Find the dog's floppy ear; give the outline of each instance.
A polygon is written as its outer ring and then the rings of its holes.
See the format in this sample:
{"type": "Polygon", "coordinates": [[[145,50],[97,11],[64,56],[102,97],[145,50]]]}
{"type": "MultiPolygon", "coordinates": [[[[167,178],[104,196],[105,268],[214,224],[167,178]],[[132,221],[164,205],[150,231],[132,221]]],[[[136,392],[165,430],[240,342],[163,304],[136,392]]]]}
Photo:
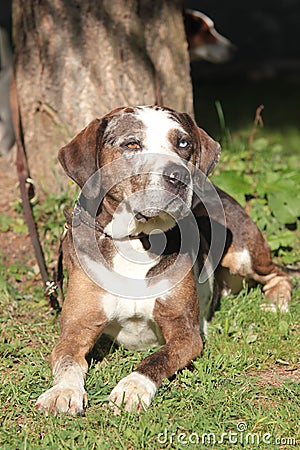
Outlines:
{"type": "Polygon", "coordinates": [[[101,145],[103,134],[107,124],[107,119],[94,119],[91,123],[72,139],[70,143],[60,149],[58,154],[58,158],[60,163],[69,177],[71,178],[82,188],[88,179],[96,172],[98,155],[101,145]]]}
{"type": "Polygon", "coordinates": [[[197,142],[197,150],[195,153],[195,159],[194,163],[198,169],[207,176],[212,172],[215,166],[219,160],[221,151],[221,145],[214,140],[202,129],[198,127],[193,119],[186,113],[179,113],[172,111],[173,115],[175,115],[180,121],[183,126],[190,134],[194,136],[195,142],[197,142]],[[200,150],[199,147],[199,141],[200,143],[200,150]]]}
{"type": "Polygon", "coordinates": [[[200,169],[207,177],[211,173],[218,162],[220,158],[221,148],[220,144],[213,139],[202,129],[198,128],[200,139],[201,148],[200,163],[200,169]]]}

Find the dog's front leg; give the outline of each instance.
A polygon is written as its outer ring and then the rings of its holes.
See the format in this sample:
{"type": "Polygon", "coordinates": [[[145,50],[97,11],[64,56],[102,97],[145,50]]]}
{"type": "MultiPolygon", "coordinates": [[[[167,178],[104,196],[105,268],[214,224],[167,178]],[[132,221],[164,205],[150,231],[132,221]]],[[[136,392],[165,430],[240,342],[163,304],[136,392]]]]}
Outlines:
{"type": "Polygon", "coordinates": [[[157,351],[147,357],[140,363],[135,371],[121,380],[113,390],[109,398],[109,404],[117,415],[122,407],[128,411],[146,409],[150,404],[158,387],[162,384],[163,379],[171,377],[178,370],[183,368],[189,364],[193,359],[199,355],[203,347],[199,327],[199,315],[198,300],[195,293],[187,306],[187,300],[178,300],[177,296],[172,299],[157,300],[153,314],[156,322],[159,326],[166,342],[164,346],[157,351]]]}
{"type": "Polygon", "coordinates": [[[63,306],[61,318],[61,336],[51,355],[51,366],[54,378],[53,387],[48,390],[37,399],[36,407],[47,415],[50,412],[54,414],[65,413],[72,415],[82,415],[87,402],[87,397],[84,386],[84,379],[88,366],[85,356],[93,346],[103,330],[106,323],[106,318],[102,310],[101,305],[100,297],[96,294],[97,290],[95,286],[91,286],[91,282],[87,283],[82,274],[78,273],[76,277],[70,278],[68,293],[63,306]]]}

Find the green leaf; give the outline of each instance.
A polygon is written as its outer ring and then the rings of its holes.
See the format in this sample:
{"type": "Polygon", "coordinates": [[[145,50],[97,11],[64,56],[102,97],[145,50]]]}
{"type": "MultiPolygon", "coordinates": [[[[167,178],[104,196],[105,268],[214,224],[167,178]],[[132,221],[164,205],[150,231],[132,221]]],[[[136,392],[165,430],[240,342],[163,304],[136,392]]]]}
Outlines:
{"type": "Polygon", "coordinates": [[[229,170],[227,171],[223,171],[218,178],[218,184],[227,187],[227,189],[237,193],[250,194],[253,192],[253,187],[250,182],[246,179],[244,175],[237,171],[233,170],[229,170]]]}
{"type": "Polygon", "coordinates": [[[258,338],[258,334],[256,333],[249,333],[246,338],[247,345],[248,344],[250,344],[256,342],[258,338]]]}
{"type": "Polygon", "coordinates": [[[293,193],[287,192],[283,192],[273,193],[269,195],[268,199],[271,210],[274,215],[281,223],[286,224],[290,224],[295,223],[300,215],[300,202],[295,193],[295,187],[293,193]]]}
{"type": "Polygon", "coordinates": [[[275,235],[268,235],[267,239],[269,244],[272,251],[279,249],[281,247],[291,247],[296,244],[297,239],[296,235],[292,232],[288,230],[282,230],[277,232],[276,231],[275,235]]]}
{"type": "Polygon", "coordinates": [[[279,249],[278,256],[280,257],[280,261],[284,264],[292,264],[296,263],[300,261],[300,254],[299,249],[295,248],[290,251],[286,251],[285,249],[279,249]]]}
{"type": "Polygon", "coordinates": [[[13,231],[16,233],[27,233],[28,231],[28,230],[27,226],[22,218],[17,218],[13,224],[13,231]]]}
{"type": "Polygon", "coordinates": [[[268,140],[265,138],[259,138],[254,141],[252,146],[254,151],[262,151],[267,149],[269,144],[268,140]]]}
{"type": "Polygon", "coordinates": [[[248,179],[244,175],[237,171],[233,170],[223,170],[218,176],[214,177],[214,181],[217,185],[219,187],[234,197],[237,201],[243,205],[245,204],[245,195],[253,193],[253,187],[248,179]]]}
{"type": "Polygon", "coordinates": [[[4,213],[0,215],[0,231],[3,232],[7,232],[12,226],[14,222],[15,221],[11,218],[5,213],[4,213]]]}

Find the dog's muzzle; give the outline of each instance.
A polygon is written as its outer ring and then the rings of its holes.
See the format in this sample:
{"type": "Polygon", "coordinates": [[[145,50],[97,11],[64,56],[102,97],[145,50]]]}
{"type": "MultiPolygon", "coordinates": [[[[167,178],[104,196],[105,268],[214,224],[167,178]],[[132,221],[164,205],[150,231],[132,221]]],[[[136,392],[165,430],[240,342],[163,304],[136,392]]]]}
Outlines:
{"type": "Polygon", "coordinates": [[[160,174],[156,174],[143,193],[139,200],[132,209],[135,219],[143,223],[147,222],[148,220],[158,216],[162,213],[170,214],[175,218],[179,218],[186,214],[186,208],[190,208],[192,181],[191,175],[188,169],[182,165],[172,163],[164,168],[160,174]]]}

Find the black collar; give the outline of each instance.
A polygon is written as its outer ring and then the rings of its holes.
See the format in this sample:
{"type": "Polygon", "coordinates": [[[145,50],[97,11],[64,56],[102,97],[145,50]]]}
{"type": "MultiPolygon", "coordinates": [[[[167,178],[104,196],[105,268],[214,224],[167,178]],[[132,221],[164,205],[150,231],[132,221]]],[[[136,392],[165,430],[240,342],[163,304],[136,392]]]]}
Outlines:
{"type": "MultiPolygon", "coordinates": [[[[66,210],[63,211],[65,217],[68,225],[71,227],[76,228],[82,224],[86,225],[86,226],[99,232],[112,240],[112,236],[106,233],[104,227],[81,205],[79,199],[75,203],[73,210],[71,214],[66,210]]],[[[138,239],[147,237],[147,235],[143,233],[138,234],[140,235],[134,236],[129,236],[128,239],[138,239]]]]}

